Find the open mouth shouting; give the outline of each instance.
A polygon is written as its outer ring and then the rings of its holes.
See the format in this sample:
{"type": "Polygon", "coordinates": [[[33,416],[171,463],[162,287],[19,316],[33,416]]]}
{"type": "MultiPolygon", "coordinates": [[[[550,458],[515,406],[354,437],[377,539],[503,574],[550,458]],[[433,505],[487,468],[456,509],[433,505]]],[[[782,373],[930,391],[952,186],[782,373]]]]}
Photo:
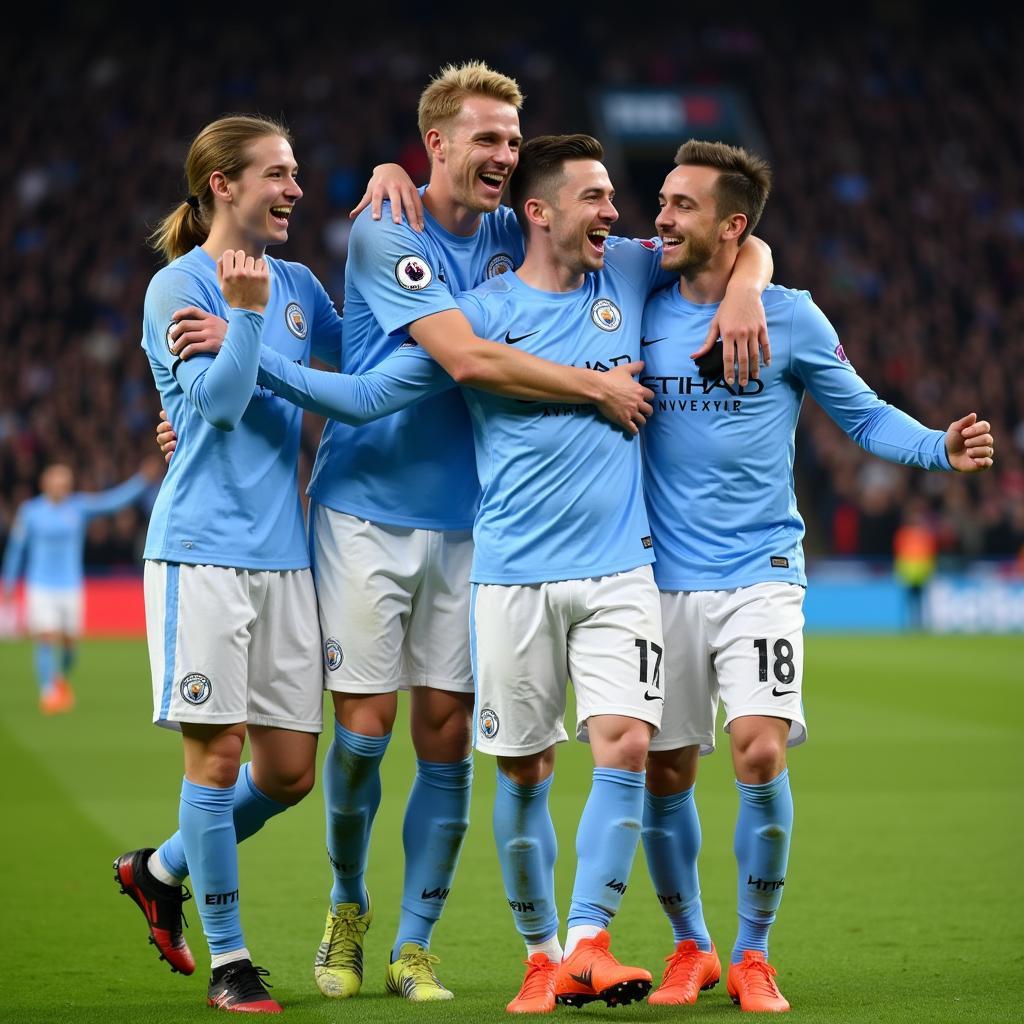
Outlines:
{"type": "Polygon", "coordinates": [[[271,219],[278,228],[287,228],[290,216],[293,210],[292,205],[281,205],[270,208],[271,219]]]}
{"type": "Polygon", "coordinates": [[[500,196],[505,186],[507,179],[507,175],[494,171],[483,171],[478,174],[478,178],[488,190],[498,196],[500,196]]]}
{"type": "Polygon", "coordinates": [[[609,232],[607,228],[598,228],[587,231],[587,238],[590,245],[596,254],[603,256],[605,251],[605,245],[609,232]]]}

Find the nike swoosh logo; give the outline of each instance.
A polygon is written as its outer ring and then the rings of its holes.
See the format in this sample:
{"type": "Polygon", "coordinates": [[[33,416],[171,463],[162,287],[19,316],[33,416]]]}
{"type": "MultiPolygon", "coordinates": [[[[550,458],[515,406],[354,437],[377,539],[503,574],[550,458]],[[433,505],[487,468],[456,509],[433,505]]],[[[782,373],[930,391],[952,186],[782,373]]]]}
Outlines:
{"type": "Polygon", "coordinates": [[[644,337],[641,337],[640,342],[640,347],[647,347],[654,344],[667,339],[666,337],[662,337],[648,340],[644,337]]]}
{"type": "Polygon", "coordinates": [[[540,331],[535,331],[533,332],[516,337],[511,337],[510,332],[506,332],[504,339],[507,344],[515,344],[525,339],[536,335],[540,331]]]}
{"type": "Polygon", "coordinates": [[[645,700],[651,701],[660,700],[664,701],[664,697],[660,695],[650,695],[649,693],[645,692],[644,696],[645,700]]]}
{"type": "Polygon", "coordinates": [[[795,693],[798,691],[794,689],[788,690],[780,690],[777,688],[773,687],[772,694],[777,697],[789,694],[795,693]]]}

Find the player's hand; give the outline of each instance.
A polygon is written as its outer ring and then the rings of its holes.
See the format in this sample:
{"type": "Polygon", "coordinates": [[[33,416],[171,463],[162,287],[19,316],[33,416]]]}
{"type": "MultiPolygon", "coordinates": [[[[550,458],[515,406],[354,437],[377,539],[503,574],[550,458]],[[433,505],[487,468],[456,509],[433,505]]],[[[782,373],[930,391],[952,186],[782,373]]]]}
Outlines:
{"type": "Polygon", "coordinates": [[[422,232],[424,225],[422,200],[418,190],[407,172],[399,164],[388,163],[375,166],[363,197],[349,215],[352,220],[368,205],[372,205],[372,219],[381,220],[383,199],[388,198],[391,203],[392,223],[401,224],[403,211],[410,227],[422,232]]]}
{"type": "Polygon", "coordinates": [[[945,443],[946,450],[950,463],[955,471],[967,473],[979,472],[992,467],[994,459],[994,442],[989,421],[978,421],[976,413],[972,413],[950,424],[946,434],[945,443]]]}
{"type": "Polygon", "coordinates": [[[146,456],[140,464],[138,472],[150,483],[155,483],[161,479],[163,475],[163,460],[158,456],[146,456]]]}
{"type": "Polygon", "coordinates": [[[638,361],[618,366],[609,371],[600,373],[604,395],[594,403],[599,412],[608,420],[632,434],[636,434],[654,410],[650,403],[655,394],[633,378],[643,370],[644,362],[638,361]]]}
{"type": "Polygon", "coordinates": [[[227,302],[232,308],[249,310],[262,314],[269,302],[270,280],[268,267],[264,259],[249,256],[242,250],[226,250],[217,262],[218,281],[227,302]]]}
{"type": "Polygon", "coordinates": [[[164,457],[165,463],[169,463],[176,446],[177,437],[172,425],[169,421],[165,410],[161,409],[159,421],[156,430],[156,441],[164,457]]]}
{"type": "Polygon", "coordinates": [[[227,322],[218,316],[193,306],[175,311],[172,315],[173,323],[168,333],[171,353],[184,361],[196,354],[204,353],[216,355],[222,346],[227,329],[227,322]]]}
{"type": "Polygon", "coordinates": [[[737,377],[740,385],[745,386],[751,378],[758,379],[760,363],[770,365],[771,357],[765,313],[760,292],[752,288],[733,288],[728,289],[709,328],[701,348],[690,355],[695,360],[710,352],[720,336],[723,344],[724,381],[731,385],[737,377]]]}

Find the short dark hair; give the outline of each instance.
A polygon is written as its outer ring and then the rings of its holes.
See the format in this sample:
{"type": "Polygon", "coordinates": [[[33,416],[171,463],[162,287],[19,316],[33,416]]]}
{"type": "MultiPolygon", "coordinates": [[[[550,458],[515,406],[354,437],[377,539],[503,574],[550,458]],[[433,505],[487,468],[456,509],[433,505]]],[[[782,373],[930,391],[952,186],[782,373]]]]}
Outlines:
{"type": "Polygon", "coordinates": [[[739,239],[740,245],[748,237],[760,220],[770,192],[772,181],[771,167],[766,160],[741,148],[722,143],[691,139],[678,148],[675,158],[676,166],[701,166],[715,169],[720,172],[715,188],[716,211],[721,219],[739,211],[747,217],[747,225],[739,239]]]}
{"type": "Polygon", "coordinates": [[[604,153],[601,143],[594,137],[583,134],[537,136],[527,141],[520,149],[518,166],[511,180],[509,193],[511,204],[525,235],[528,225],[525,213],[525,202],[532,198],[542,198],[550,202],[565,179],[564,163],[573,160],[588,160],[603,161],[604,153]]]}

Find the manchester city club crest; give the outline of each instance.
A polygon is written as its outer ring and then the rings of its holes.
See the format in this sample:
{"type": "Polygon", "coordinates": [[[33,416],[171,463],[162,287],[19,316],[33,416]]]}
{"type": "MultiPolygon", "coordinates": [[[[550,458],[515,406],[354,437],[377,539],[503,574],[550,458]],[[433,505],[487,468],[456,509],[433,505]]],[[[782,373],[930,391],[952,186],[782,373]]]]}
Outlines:
{"type": "Polygon", "coordinates": [[[333,637],[329,637],[324,643],[324,653],[325,663],[329,671],[336,671],[341,665],[343,661],[343,651],[341,646],[337,639],[333,637]]]}
{"type": "Polygon", "coordinates": [[[621,323],[622,317],[620,310],[611,299],[601,298],[595,301],[591,308],[591,318],[595,325],[603,330],[610,332],[618,329],[621,323]]]}
{"type": "Polygon", "coordinates": [[[171,336],[171,331],[176,325],[176,321],[171,321],[169,324],[165,333],[165,342],[169,351],[173,353],[172,345],[174,340],[171,336]]]}
{"type": "Polygon", "coordinates": [[[480,712],[479,717],[479,726],[481,734],[488,739],[493,739],[496,735],[499,729],[499,720],[496,712],[492,709],[484,707],[480,712]]]}
{"type": "Polygon", "coordinates": [[[200,705],[206,702],[212,694],[212,684],[209,678],[200,673],[189,673],[180,681],[179,688],[182,698],[191,705],[200,705]]]}
{"type": "Polygon", "coordinates": [[[509,254],[505,253],[498,253],[491,257],[486,268],[486,277],[489,279],[509,272],[514,269],[513,261],[509,254]]]}
{"type": "Polygon", "coordinates": [[[431,282],[433,278],[431,269],[421,257],[414,255],[406,255],[399,259],[395,267],[395,277],[401,287],[414,291],[425,289],[431,282]]]}
{"type": "Polygon", "coordinates": [[[298,339],[303,340],[306,338],[308,331],[308,323],[301,307],[297,302],[292,302],[286,307],[285,314],[286,324],[290,332],[298,339]]]}

